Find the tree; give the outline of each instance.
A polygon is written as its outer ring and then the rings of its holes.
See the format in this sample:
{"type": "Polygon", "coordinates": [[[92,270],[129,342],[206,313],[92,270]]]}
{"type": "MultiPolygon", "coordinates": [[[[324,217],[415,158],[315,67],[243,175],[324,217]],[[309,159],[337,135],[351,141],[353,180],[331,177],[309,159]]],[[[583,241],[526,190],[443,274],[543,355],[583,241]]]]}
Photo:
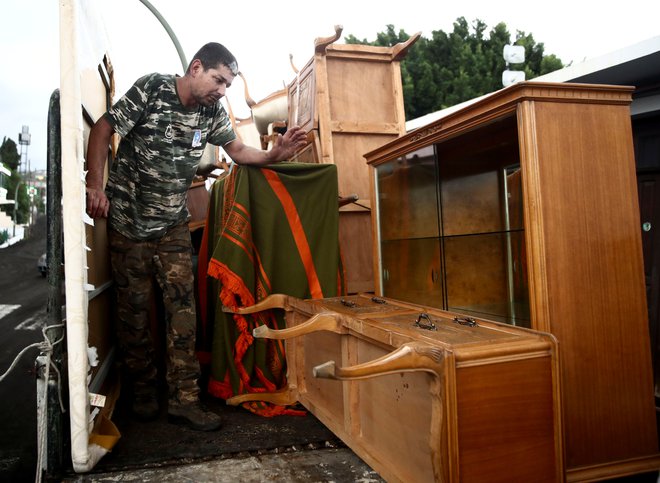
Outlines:
{"type": "Polygon", "coordinates": [[[7,194],[7,199],[12,200],[17,198],[17,206],[12,205],[2,205],[1,210],[13,217],[15,207],[16,216],[15,223],[22,224],[27,223],[29,219],[29,208],[30,202],[27,187],[19,173],[20,157],[16,143],[11,139],[5,137],[0,148],[0,154],[3,164],[12,172],[6,184],[7,194]]]}
{"type": "MultiPolygon", "coordinates": [[[[507,68],[502,55],[504,46],[512,43],[511,36],[504,23],[500,23],[488,32],[487,24],[478,19],[469,24],[464,17],[460,17],[453,23],[453,31],[448,34],[441,30],[433,31],[430,39],[421,37],[401,62],[401,71],[406,119],[412,119],[480,96],[502,88],[502,72],[507,68]]],[[[526,58],[524,67],[514,66],[518,69],[524,69],[527,80],[563,67],[561,60],[553,55],[544,55],[544,43],[536,43],[532,35],[517,31],[515,44],[524,46],[526,58]]],[[[404,30],[397,31],[393,25],[387,25],[385,32],[377,33],[375,41],[360,40],[351,34],[346,37],[346,44],[365,44],[379,46],[392,46],[411,38],[404,30]]]]}
{"type": "Polygon", "coordinates": [[[0,146],[0,159],[2,159],[2,163],[9,169],[15,171],[18,169],[20,161],[20,155],[18,151],[16,143],[10,138],[4,137],[1,145],[0,146]]]}

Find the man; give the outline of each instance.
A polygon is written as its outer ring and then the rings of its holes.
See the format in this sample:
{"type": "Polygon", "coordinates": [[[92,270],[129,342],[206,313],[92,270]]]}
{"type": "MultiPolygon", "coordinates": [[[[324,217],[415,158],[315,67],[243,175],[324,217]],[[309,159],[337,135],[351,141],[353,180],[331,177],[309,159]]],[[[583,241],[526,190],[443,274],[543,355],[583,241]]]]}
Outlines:
{"type": "Polygon", "coordinates": [[[149,312],[153,275],[161,287],[166,315],[167,347],[168,417],[198,430],[215,430],[221,426],[220,417],[204,408],[199,401],[199,366],[193,349],[196,324],[190,235],[187,223],[186,195],[207,142],[222,146],[231,158],[239,164],[262,165],[287,159],[305,144],[305,132],[294,126],[278,139],[270,151],[262,151],[245,145],[236,137],[227,114],[219,101],[238,73],[236,58],[219,43],[208,43],[194,57],[184,76],[150,74],[138,79],[129,90],[92,128],[88,142],[87,211],[92,218],[107,217],[112,269],[118,297],[118,337],[124,364],[132,381],[134,398],[131,409],[138,418],[149,420],[158,417],[157,372],[150,335],[149,312]],[[103,176],[110,138],[115,131],[122,137],[105,191],[103,187],[103,176]]]}

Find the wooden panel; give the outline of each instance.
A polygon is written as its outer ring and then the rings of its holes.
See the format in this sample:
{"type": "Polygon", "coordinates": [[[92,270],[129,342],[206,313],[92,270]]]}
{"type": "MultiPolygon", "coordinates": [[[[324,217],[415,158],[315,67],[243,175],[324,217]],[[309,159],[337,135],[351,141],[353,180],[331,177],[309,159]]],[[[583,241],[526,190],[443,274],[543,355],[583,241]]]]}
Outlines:
{"type": "MultiPolygon", "coordinates": [[[[479,325],[481,329],[469,330],[469,326],[465,326],[457,323],[452,320],[454,316],[448,313],[427,307],[417,305],[417,311],[410,313],[394,313],[384,319],[381,314],[378,318],[379,327],[390,334],[389,345],[397,345],[391,339],[393,331],[402,338],[429,340],[447,349],[456,352],[458,347],[464,348],[468,346],[483,347],[489,345],[504,347],[510,350],[506,345],[520,342],[519,334],[508,330],[499,330],[501,326],[495,327],[491,324],[486,331],[482,328],[486,325],[479,325]],[[414,324],[420,313],[428,311],[430,317],[435,326],[434,330],[422,330],[414,324]],[[452,323],[446,323],[449,319],[452,323]]],[[[464,359],[471,360],[475,359],[475,354],[468,354],[464,359]]],[[[369,335],[370,339],[378,340],[376,336],[369,335]]],[[[374,320],[376,317],[369,315],[369,319],[374,320]]]]}
{"type": "MultiPolygon", "coordinates": [[[[433,457],[428,439],[429,430],[432,426],[432,401],[431,392],[432,376],[425,373],[400,373],[360,381],[359,427],[361,444],[369,448],[375,459],[382,461],[406,461],[406,465],[399,465],[396,469],[396,479],[406,482],[415,482],[433,481],[433,457]],[[393,426],[388,422],[395,422],[406,431],[398,431],[393,439],[393,426]]],[[[391,351],[382,349],[367,342],[360,341],[358,363],[368,362],[385,355],[391,351]]]]}
{"type": "Polygon", "coordinates": [[[346,284],[349,293],[374,292],[373,275],[371,217],[370,211],[358,211],[350,212],[340,211],[339,222],[339,233],[341,254],[344,267],[346,284]]]}
{"type": "MultiPolygon", "coordinates": [[[[110,354],[115,342],[115,332],[114,327],[115,313],[114,309],[107,310],[111,307],[115,308],[115,301],[114,290],[106,290],[90,301],[89,300],[88,311],[89,337],[88,342],[89,346],[97,349],[99,361],[106,361],[110,354]]],[[[100,365],[90,368],[94,377],[101,367],[100,365]]]]}
{"type": "Polygon", "coordinates": [[[369,169],[363,156],[364,153],[384,143],[396,138],[392,135],[384,135],[372,134],[368,135],[351,133],[333,133],[332,138],[333,142],[334,162],[337,165],[340,195],[345,196],[356,193],[361,200],[370,200],[369,177],[369,169]]]}
{"type": "Polygon", "coordinates": [[[190,213],[189,226],[190,232],[204,227],[207,218],[210,195],[204,180],[199,182],[194,182],[188,190],[187,201],[187,208],[190,213]]]}
{"type": "MultiPolygon", "coordinates": [[[[115,317],[114,310],[107,310],[115,306],[107,233],[107,219],[100,218],[95,220],[94,226],[85,225],[87,244],[91,250],[87,252],[88,276],[88,283],[100,290],[94,298],[89,300],[88,310],[89,336],[89,346],[97,348],[99,361],[107,361],[115,341],[114,323],[115,317]]],[[[101,368],[101,364],[91,369],[94,378],[101,368]]]]}
{"type": "Polygon", "coordinates": [[[536,142],[539,161],[539,176],[543,181],[543,209],[547,288],[552,297],[547,323],[563,346],[565,415],[571,443],[567,449],[568,467],[593,465],[657,452],[657,441],[652,387],[638,209],[629,112],[626,106],[576,105],[537,103],[534,107],[534,121],[540,129],[536,142]],[[595,424],[594,416],[607,424],[595,424]]]}
{"type": "Polygon", "coordinates": [[[107,218],[99,218],[94,221],[94,226],[85,225],[87,245],[91,250],[87,252],[88,276],[88,282],[97,287],[109,282],[112,280],[110,264],[110,259],[107,235],[107,218]]]}
{"type": "Polygon", "coordinates": [[[306,336],[302,341],[302,354],[300,354],[302,367],[298,367],[300,382],[299,388],[301,401],[305,401],[312,406],[316,406],[315,401],[323,401],[323,405],[315,409],[316,413],[329,421],[336,421],[339,426],[343,421],[344,393],[343,384],[336,381],[314,378],[312,372],[312,368],[329,360],[342,361],[342,336],[326,332],[318,332],[306,336]]]}
{"type": "Polygon", "coordinates": [[[394,89],[392,66],[390,62],[366,62],[353,59],[347,59],[327,56],[327,70],[331,119],[338,121],[346,120],[373,123],[393,123],[398,124],[403,120],[397,119],[396,93],[394,89]]]}
{"type": "Polygon", "coordinates": [[[367,317],[371,318],[384,316],[391,317],[399,313],[412,313],[416,310],[399,304],[393,305],[381,298],[362,293],[362,294],[322,299],[319,303],[323,308],[335,313],[348,315],[352,317],[367,317]]]}
{"type": "Polygon", "coordinates": [[[462,449],[459,463],[460,481],[477,481],[479,474],[489,474],[488,483],[518,481],[537,482],[562,480],[562,476],[551,458],[530,458],[530,453],[539,455],[555,453],[553,434],[553,403],[535,389],[552,383],[552,368],[541,359],[528,360],[457,368],[456,382],[457,392],[457,429],[459,445],[462,449]],[[511,473],[497,472],[502,460],[509,461],[511,473]],[[507,392],[501,391],[502,386],[511,389],[507,392]]]}
{"type": "Polygon", "coordinates": [[[316,87],[314,71],[314,64],[310,62],[302,69],[296,79],[288,87],[288,101],[289,109],[288,126],[293,126],[298,125],[308,132],[318,128],[318,119],[316,109],[316,87]],[[298,94],[298,88],[300,88],[300,94],[298,94]]]}
{"type": "Polygon", "coordinates": [[[316,130],[308,131],[307,138],[307,145],[296,153],[290,160],[291,162],[308,163],[317,163],[321,162],[321,151],[319,138],[316,130]]]}

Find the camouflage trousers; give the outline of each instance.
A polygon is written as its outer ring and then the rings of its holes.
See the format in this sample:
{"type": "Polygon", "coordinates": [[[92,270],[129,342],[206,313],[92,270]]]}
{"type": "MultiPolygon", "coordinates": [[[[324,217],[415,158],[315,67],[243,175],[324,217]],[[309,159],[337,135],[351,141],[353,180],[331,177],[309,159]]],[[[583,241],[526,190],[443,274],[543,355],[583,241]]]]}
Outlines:
{"type": "Polygon", "coordinates": [[[112,230],[108,230],[111,262],[117,297],[117,333],[124,366],[130,376],[137,392],[148,386],[156,387],[158,373],[150,321],[154,278],[162,290],[165,319],[157,322],[157,331],[165,331],[167,352],[166,363],[166,374],[170,399],[183,403],[197,401],[199,393],[197,382],[200,370],[195,354],[196,313],[195,308],[191,239],[187,223],[171,228],[161,239],[144,241],[131,240],[112,230]]]}

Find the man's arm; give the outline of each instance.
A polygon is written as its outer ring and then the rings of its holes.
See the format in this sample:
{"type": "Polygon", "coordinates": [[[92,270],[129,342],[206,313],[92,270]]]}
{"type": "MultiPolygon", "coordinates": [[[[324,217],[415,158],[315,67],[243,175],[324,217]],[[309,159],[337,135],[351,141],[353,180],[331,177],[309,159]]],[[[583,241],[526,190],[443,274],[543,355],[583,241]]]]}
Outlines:
{"type": "Polygon", "coordinates": [[[285,134],[278,137],[273,147],[268,152],[248,146],[241,142],[238,138],[231,142],[222,147],[232,159],[239,164],[262,166],[270,163],[282,161],[290,158],[300,149],[306,145],[306,132],[301,128],[296,126],[287,130],[285,134]]]}
{"type": "Polygon", "coordinates": [[[102,116],[91,129],[87,149],[86,203],[86,207],[88,215],[93,218],[102,217],[108,217],[109,202],[105,194],[103,184],[103,178],[110,140],[114,130],[106,118],[102,116]]]}

